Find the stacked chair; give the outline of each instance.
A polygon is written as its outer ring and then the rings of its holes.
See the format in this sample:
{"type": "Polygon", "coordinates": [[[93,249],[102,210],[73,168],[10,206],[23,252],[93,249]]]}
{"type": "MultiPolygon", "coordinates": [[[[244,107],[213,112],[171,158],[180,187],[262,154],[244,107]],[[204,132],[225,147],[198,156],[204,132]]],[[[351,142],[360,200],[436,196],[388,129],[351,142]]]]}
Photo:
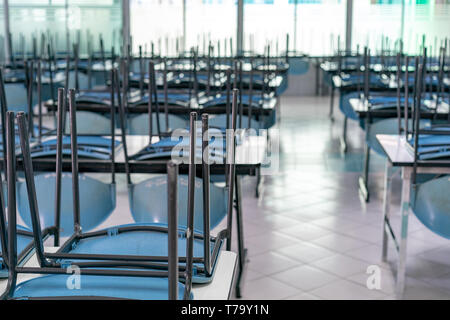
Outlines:
{"type": "MultiPolygon", "coordinates": [[[[8,287],[2,298],[22,299],[61,298],[106,298],[161,299],[194,298],[191,291],[193,282],[205,282],[213,275],[218,253],[224,240],[230,238],[226,228],[215,237],[210,236],[210,223],[214,225],[217,207],[210,205],[210,182],[208,161],[203,161],[202,167],[203,177],[200,181],[195,181],[196,167],[195,162],[197,136],[195,112],[190,115],[189,151],[182,156],[189,158],[189,173],[184,184],[178,177],[178,164],[168,161],[166,183],[157,182],[159,188],[146,191],[157,194],[155,202],[140,216],[137,208],[130,208],[137,223],[87,233],[84,228],[89,229],[90,215],[102,210],[103,202],[93,203],[89,213],[83,205],[86,199],[80,196],[80,191],[92,182],[79,175],[78,166],[77,124],[75,91],[70,89],[68,98],[61,88],[58,93],[58,107],[56,165],[56,178],[55,225],[52,229],[59,235],[62,231],[70,236],[55,254],[44,251],[39,199],[36,195],[36,188],[25,113],[18,113],[17,119],[28,200],[34,248],[39,263],[39,267],[24,267],[17,264],[16,186],[15,132],[14,128],[15,116],[13,112],[7,112],[7,153],[8,203],[14,204],[8,206],[8,225],[6,226],[3,211],[1,223],[2,249],[9,276],[8,287]],[[61,209],[62,170],[64,119],[65,99],[69,99],[70,119],[71,170],[73,215],[72,233],[69,227],[60,228],[58,222],[65,221],[67,212],[61,209]],[[66,285],[66,273],[75,267],[79,268],[83,285],[80,290],[69,290],[66,285]],[[17,276],[23,273],[48,274],[17,284],[17,276]],[[202,192],[202,208],[197,209],[198,192],[202,192]],[[167,197],[167,208],[161,205],[161,197],[167,197]],[[167,192],[163,196],[162,189],[167,192]],[[196,187],[200,183],[202,188],[196,187]]],[[[230,218],[233,206],[234,161],[229,161],[227,176],[228,191],[223,201],[228,203],[221,216],[230,218]]],[[[233,99],[232,126],[236,126],[236,104],[238,92],[234,91],[233,99]]],[[[208,114],[203,114],[202,119],[202,137],[208,132],[208,114]]],[[[124,124],[123,104],[119,109],[120,125],[124,124]]],[[[118,89],[118,77],[116,72],[113,78],[113,88],[118,89]]],[[[127,158],[125,133],[122,127],[123,147],[127,158]]],[[[208,146],[209,138],[200,145],[204,152],[208,146]]],[[[111,163],[113,185],[114,183],[114,156],[111,163]]],[[[130,183],[130,194],[139,192],[130,183]]],[[[234,145],[229,155],[234,158],[234,145]]],[[[140,195],[135,195],[137,204],[140,195]]],[[[127,170],[128,182],[130,176],[127,170]]]]}

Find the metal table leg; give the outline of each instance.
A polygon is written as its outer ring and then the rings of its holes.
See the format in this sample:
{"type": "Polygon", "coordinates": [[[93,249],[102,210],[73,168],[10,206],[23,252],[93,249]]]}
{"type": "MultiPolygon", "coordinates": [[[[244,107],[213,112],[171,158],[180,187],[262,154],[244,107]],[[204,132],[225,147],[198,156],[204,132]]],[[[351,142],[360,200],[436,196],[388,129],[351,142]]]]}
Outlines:
{"type": "Polygon", "coordinates": [[[348,118],[349,117],[345,116],[343,124],[343,128],[342,135],[340,139],[341,151],[342,153],[346,153],[347,149],[347,130],[348,118]]]}
{"type": "Polygon", "coordinates": [[[386,158],[385,177],[384,185],[383,208],[383,224],[382,247],[382,261],[385,262],[387,261],[388,246],[388,242],[390,223],[389,224],[390,212],[391,195],[392,187],[392,165],[390,161],[386,158]]]}
{"type": "Polygon", "coordinates": [[[331,89],[330,104],[329,117],[331,121],[334,121],[334,105],[335,87],[333,83],[332,82],[331,89]]]}
{"type": "Polygon", "coordinates": [[[370,194],[369,195],[368,182],[369,178],[370,158],[370,148],[368,143],[370,134],[370,120],[366,117],[365,135],[364,158],[363,170],[362,174],[359,179],[359,191],[361,195],[366,202],[369,202],[370,194]]]}
{"type": "Polygon", "coordinates": [[[359,178],[359,191],[361,195],[366,202],[369,202],[370,194],[369,195],[368,184],[369,175],[370,155],[370,148],[366,143],[365,150],[365,155],[364,159],[363,172],[361,176],[359,178]]]}
{"type": "Polygon", "coordinates": [[[320,81],[320,64],[317,58],[316,62],[316,66],[315,64],[316,70],[316,72],[315,93],[317,97],[319,95],[320,81]]]}
{"type": "Polygon", "coordinates": [[[245,267],[247,251],[244,246],[244,236],[242,215],[241,194],[241,185],[240,176],[236,175],[235,179],[236,201],[235,206],[236,204],[236,215],[237,229],[238,251],[238,261],[239,269],[237,274],[236,285],[236,297],[239,298],[241,297],[241,290],[240,285],[242,278],[243,272],[245,267]]]}
{"type": "Polygon", "coordinates": [[[406,261],[407,241],[408,225],[408,221],[410,206],[411,173],[411,168],[405,167],[402,170],[402,184],[401,207],[401,231],[399,247],[399,252],[397,272],[397,276],[396,291],[398,295],[402,295],[404,291],[405,284],[406,270],[406,261]]]}

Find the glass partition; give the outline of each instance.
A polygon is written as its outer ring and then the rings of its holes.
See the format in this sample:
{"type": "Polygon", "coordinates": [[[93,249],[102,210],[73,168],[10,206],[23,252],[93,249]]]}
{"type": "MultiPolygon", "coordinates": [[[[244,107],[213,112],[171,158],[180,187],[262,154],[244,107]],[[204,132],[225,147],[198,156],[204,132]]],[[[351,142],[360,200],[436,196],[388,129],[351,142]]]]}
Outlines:
{"type": "Polygon", "coordinates": [[[140,45],[142,50],[150,54],[153,46],[153,53],[159,55],[175,55],[177,51],[182,50],[183,38],[183,0],[130,0],[130,20],[131,34],[133,46],[133,51],[137,53],[140,45]]]}
{"type": "Polygon", "coordinates": [[[404,37],[405,49],[409,54],[420,54],[420,49],[424,40],[426,46],[431,48],[433,55],[436,55],[438,47],[442,46],[446,38],[450,40],[450,0],[437,0],[433,1],[406,1],[404,37]]]}
{"type": "Polygon", "coordinates": [[[398,41],[401,37],[402,11],[402,0],[391,0],[387,1],[379,0],[358,0],[353,2],[353,26],[352,37],[353,50],[358,46],[361,48],[366,46],[370,48],[373,54],[380,52],[381,49],[386,50],[394,49],[398,45],[398,41]]]}
{"type": "Polygon", "coordinates": [[[30,53],[33,49],[33,38],[36,39],[37,54],[44,53],[49,42],[55,52],[65,52],[72,47],[72,43],[79,43],[81,54],[87,53],[88,39],[91,43],[94,51],[99,49],[99,38],[103,38],[105,48],[117,47],[121,44],[120,31],[122,26],[121,7],[121,1],[116,0],[10,0],[9,5],[11,40],[13,52],[20,55],[26,52],[30,53]]]}
{"type": "Polygon", "coordinates": [[[208,43],[210,42],[215,48],[215,53],[223,55],[226,50],[228,55],[232,46],[236,51],[235,37],[236,39],[237,15],[237,0],[186,0],[186,42],[187,48],[198,46],[200,52],[207,52],[208,43]],[[230,39],[232,39],[233,44],[230,44],[230,39]]]}
{"type": "Polygon", "coordinates": [[[245,49],[262,53],[265,46],[270,45],[272,53],[280,53],[286,50],[286,36],[289,35],[289,50],[306,53],[312,55],[324,55],[331,54],[337,47],[338,39],[344,39],[345,32],[346,0],[246,0],[244,11],[244,34],[245,49]]]}
{"type": "Polygon", "coordinates": [[[80,53],[88,53],[88,42],[92,51],[100,51],[100,39],[102,39],[105,51],[110,52],[114,46],[115,53],[118,53],[122,44],[122,37],[121,33],[122,27],[122,7],[121,0],[68,0],[67,26],[69,33],[69,38],[71,42],[79,43],[80,47],[80,53]]]}

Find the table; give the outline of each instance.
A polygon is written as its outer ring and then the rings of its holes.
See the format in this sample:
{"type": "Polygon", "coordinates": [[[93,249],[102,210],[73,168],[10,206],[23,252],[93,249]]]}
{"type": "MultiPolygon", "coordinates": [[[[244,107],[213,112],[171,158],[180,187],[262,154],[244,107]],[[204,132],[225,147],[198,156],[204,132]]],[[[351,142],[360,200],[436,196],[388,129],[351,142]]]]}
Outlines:
{"type": "MultiPolygon", "coordinates": [[[[207,284],[193,284],[192,292],[195,300],[228,300],[231,295],[233,282],[236,274],[236,267],[237,255],[233,252],[221,250],[219,254],[214,275],[211,282],[207,284]]],[[[42,276],[38,274],[18,274],[17,284],[35,278],[42,276]]],[[[38,260],[34,253],[25,264],[25,267],[39,267],[38,260]]],[[[0,294],[3,293],[7,285],[7,279],[0,279],[0,294]]],[[[58,249],[58,247],[46,247],[44,252],[55,253],[58,249]]]]}
{"type": "MultiPolygon", "coordinates": [[[[414,157],[408,148],[407,142],[404,136],[394,135],[377,135],[376,137],[386,154],[387,158],[385,172],[383,210],[383,229],[382,252],[382,260],[386,262],[387,256],[388,244],[387,242],[390,235],[394,241],[398,252],[396,290],[398,294],[402,294],[404,290],[406,269],[406,254],[408,226],[408,218],[411,206],[411,199],[410,195],[411,183],[411,176],[413,172],[414,161],[414,157]],[[390,223],[390,214],[391,192],[392,178],[400,171],[402,180],[401,203],[400,209],[401,219],[400,241],[398,241],[390,223]]],[[[431,161],[421,161],[417,163],[417,173],[429,173],[450,174],[450,161],[442,160],[435,160],[431,161]]]]}

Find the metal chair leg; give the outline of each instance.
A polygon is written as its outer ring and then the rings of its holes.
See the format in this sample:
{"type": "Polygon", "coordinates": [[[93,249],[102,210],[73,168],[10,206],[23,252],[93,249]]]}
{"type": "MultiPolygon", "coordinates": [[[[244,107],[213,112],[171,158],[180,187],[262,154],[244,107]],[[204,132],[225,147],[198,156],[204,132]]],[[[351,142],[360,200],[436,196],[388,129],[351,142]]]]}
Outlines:
{"type": "Polygon", "coordinates": [[[245,266],[246,260],[247,250],[244,245],[244,236],[242,215],[241,192],[240,178],[237,174],[235,178],[236,202],[236,213],[237,229],[238,251],[238,261],[239,269],[237,275],[235,291],[236,293],[236,297],[239,298],[241,297],[241,288],[240,286],[245,266]]]}

